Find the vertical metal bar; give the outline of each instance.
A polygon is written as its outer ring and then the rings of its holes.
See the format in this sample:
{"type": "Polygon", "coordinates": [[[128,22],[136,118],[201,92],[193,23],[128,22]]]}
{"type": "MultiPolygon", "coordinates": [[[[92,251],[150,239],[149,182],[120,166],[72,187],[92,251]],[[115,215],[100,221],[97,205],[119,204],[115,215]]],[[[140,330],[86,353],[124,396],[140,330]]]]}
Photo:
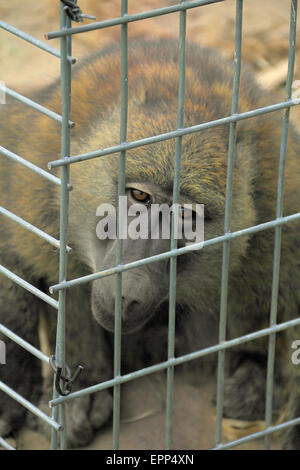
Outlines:
{"type": "MultiPolygon", "coordinates": [[[[179,73],[178,96],[177,125],[178,129],[183,127],[184,117],[185,80],[186,54],[186,10],[182,10],[180,14],[179,45],[179,73]]],[[[170,259],[170,274],[169,297],[169,315],[168,338],[168,359],[174,358],[175,352],[175,323],[176,301],[177,256],[170,259]]],[[[166,416],[166,448],[171,450],[172,444],[172,426],[173,404],[174,372],[174,366],[169,366],[167,372],[166,416]]],[[[182,135],[176,138],[174,170],[173,193],[173,204],[179,204],[180,173],[182,144],[182,135]]],[[[173,212],[172,213],[171,250],[177,249],[177,240],[175,236],[178,220],[177,221],[178,214],[173,212]]],[[[182,4],[186,0],[181,0],[182,4]]]]}
{"type": "MultiPolygon", "coordinates": [[[[68,55],[71,55],[71,41],[72,36],[68,37],[61,37],[61,82],[62,104],[62,120],[61,143],[61,152],[62,158],[69,157],[70,153],[70,129],[69,125],[71,101],[71,66],[68,60],[68,55]]],[[[61,180],[60,219],[60,246],[59,269],[59,276],[60,282],[66,281],[67,263],[67,256],[66,249],[67,243],[68,221],[69,195],[68,187],[69,181],[69,164],[62,169],[61,180]]],[[[57,365],[61,367],[65,367],[65,322],[66,300],[66,290],[62,289],[59,293],[59,304],[57,324],[56,351],[55,357],[57,365]]],[[[65,407],[64,403],[53,409],[53,417],[56,421],[59,415],[59,419],[62,426],[62,430],[60,436],[60,449],[66,449],[66,430],[65,407]]],[[[71,26],[71,21],[67,16],[63,10],[63,5],[61,2],[60,7],[60,17],[61,29],[67,28],[71,26]]],[[[51,445],[52,449],[57,448],[57,433],[52,433],[52,441],[51,445]]],[[[54,397],[57,397],[57,393],[54,389],[54,397]]]]}
{"type": "MultiPolygon", "coordinates": [[[[233,92],[231,113],[234,114],[238,112],[238,107],[240,80],[241,60],[242,32],[242,22],[243,0],[236,0],[236,24],[235,43],[234,66],[234,73],[233,92]]],[[[229,139],[228,158],[226,198],[224,228],[224,233],[230,233],[231,229],[232,196],[233,176],[235,157],[236,131],[237,122],[232,122],[230,125],[229,139]]],[[[222,271],[220,313],[219,336],[219,343],[223,343],[226,339],[227,308],[228,290],[228,275],[229,269],[230,241],[223,242],[223,256],[222,271]]],[[[222,440],[223,397],[224,384],[225,350],[218,352],[217,392],[216,430],[216,447],[220,444],[222,440]]]]}
{"type": "MultiPolygon", "coordinates": [[[[120,143],[126,142],[127,132],[128,98],[128,42],[127,23],[121,25],[121,114],[120,143]]],[[[121,323],[122,301],[122,273],[117,273],[116,278],[115,318],[114,349],[114,377],[120,376],[121,372],[121,323]]],[[[125,177],[126,151],[121,151],[119,158],[118,191],[118,226],[117,230],[118,234],[116,260],[117,265],[122,263],[122,251],[123,245],[121,236],[124,220],[123,208],[120,207],[120,196],[125,196],[125,177]]],[[[113,408],[113,445],[115,450],[119,449],[120,413],[120,384],[114,385],[113,408]]],[[[125,16],[128,12],[127,0],[122,0],[121,7],[121,15],[125,16]]]]}
{"type": "MultiPolygon", "coordinates": [[[[285,167],[287,144],[289,121],[290,109],[286,108],[283,113],[281,142],[278,178],[277,203],[276,206],[276,218],[282,217],[283,213],[283,195],[285,167]]],[[[270,326],[276,325],[277,320],[278,298],[280,263],[282,227],[278,225],[275,229],[274,258],[273,267],[273,275],[271,301],[270,326]]],[[[266,392],[266,405],[265,416],[266,428],[270,427],[272,423],[272,410],[273,398],[274,376],[275,353],[276,339],[276,333],[271,333],[269,337],[268,352],[267,377],[266,392]]],[[[296,34],[297,10],[297,0],[291,0],[290,27],[289,50],[289,57],[287,78],[286,87],[286,101],[290,100],[292,95],[292,85],[294,73],[296,34]]],[[[271,443],[271,434],[265,436],[265,449],[270,449],[271,443]]]]}

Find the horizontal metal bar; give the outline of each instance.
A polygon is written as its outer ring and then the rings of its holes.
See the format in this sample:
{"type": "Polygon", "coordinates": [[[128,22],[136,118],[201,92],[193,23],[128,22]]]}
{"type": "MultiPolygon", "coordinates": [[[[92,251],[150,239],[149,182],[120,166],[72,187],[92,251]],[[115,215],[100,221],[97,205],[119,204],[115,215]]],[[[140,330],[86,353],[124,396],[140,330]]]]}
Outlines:
{"type": "Polygon", "coordinates": [[[248,442],[271,434],[275,432],[281,431],[298,424],[300,424],[300,417],[285,422],[277,425],[271,426],[263,430],[243,437],[227,443],[218,445],[217,447],[210,449],[213,450],[223,450],[231,448],[248,442]]]}
{"type": "MultiPolygon", "coordinates": [[[[50,181],[58,186],[62,185],[61,184],[61,180],[57,177],[51,174],[37,166],[33,164],[27,160],[12,152],[1,146],[0,147],[0,153],[17,163],[19,163],[40,176],[50,181]]],[[[70,184],[68,188],[68,189],[72,191],[72,187],[70,184]]]]}
{"type": "Polygon", "coordinates": [[[123,143],[106,149],[93,151],[85,154],[82,154],[65,159],[56,160],[48,163],[49,170],[61,166],[79,162],[115,153],[122,151],[129,150],[143,146],[152,144],[201,131],[207,129],[217,127],[222,125],[247,119],[266,114],[294,106],[300,105],[300,98],[291,100],[264,107],[238,114],[231,115],[223,118],[188,127],[138,140],[127,143],[123,143]]]}
{"type": "Polygon", "coordinates": [[[85,25],[72,28],[67,28],[62,30],[51,32],[45,34],[45,38],[50,40],[51,39],[66,36],[85,32],[90,31],[97,30],[109,27],[123,24],[151,18],[198,7],[214,3],[218,3],[225,0],[198,0],[196,1],[185,2],[184,4],[178,4],[167,7],[162,8],[139,13],[115,18],[99,22],[94,22],[90,24],[85,25]]]}
{"type": "Polygon", "coordinates": [[[20,395],[11,388],[5,384],[1,381],[0,382],[0,390],[1,390],[19,403],[41,419],[46,422],[52,427],[57,430],[61,430],[61,425],[55,421],[50,417],[39,409],[26,399],[20,395]]]}
{"type": "Polygon", "coordinates": [[[0,272],[17,284],[38,297],[56,309],[58,309],[58,302],[43,292],[32,285],[1,265],[0,266],[0,272]]]}
{"type": "Polygon", "coordinates": [[[45,178],[57,185],[60,187],[61,183],[60,179],[56,177],[30,162],[14,153],[1,146],[0,147],[0,153],[14,161],[21,164],[32,171],[45,178]]]}
{"type": "Polygon", "coordinates": [[[69,288],[81,284],[92,281],[118,273],[145,265],[150,263],[159,261],[176,256],[178,256],[216,244],[242,236],[247,235],[279,226],[296,220],[300,220],[300,212],[292,215],[280,218],[264,223],[217,237],[198,243],[191,244],[180,248],[169,251],[122,265],[119,265],[109,269],[64,282],[49,287],[49,290],[51,294],[59,290],[69,288]]]}
{"type": "Polygon", "coordinates": [[[286,329],[300,325],[300,317],[292,320],[268,327],[221,343],[181,356],[144,368],[128,374],[122,375],[113,379],[82,389],[64,397],[59,397],[49,402],[50,407],[56,406],[62,402],[71,400],[81,396],[97,392],[111,387],[117,384],[121,384],[165,369],[170,366],[176,366],[198,358],[243,344],[250,341],[270,335],[272,333],[286,330],[286,329]]]}
{"type": "Polygon", "coordinates": [[[6,441],[1,437],[0,438],[0,447],[1,445],[4,449],[9,450],[17,450],[12,446],[6,441]]]}
{"type": "MultiPolygon", "coordinates": [[[[59,58],[60,58],[60,52],[54,48],[42,42],[30,35],[17,28],[10,25],[2,20],[0,20],[0,28],[1,28],[13,34],[22,39],[43,50],[59,58]]],[[[72,64],[76,63],[76,59],[70,56],[68,56],[68,61],[72,64]]]]}
{"type": "MultiPolygon", "coordinates": [[[[0,90],[1,90],[15,99],[27,105],[41,113],[61,123],[62,121],[62,117],[58,114],[54,112],[26,97],[9,88],[5,85],[0,84],[0,90]]],[[[75,125],[73,121],[69,121],[69,126],[72,127],[75,125]]]]}
{"type": "Polygon", "coordinates": [[[36,348],[6,327],[2,324],[0,322],[0,333],[1,333],[8,337],[26,350],[39,359],[49,364],[49,357],[36,348]]]}
{"type": "MultiPolygon", "coordinates": [[[[9,218],[20,225],[24,228],[31,232],[35,234],[39,237],[45,240],[52,245],[57,248],[61,247],[60,246],[60,241],[49,235],[45,232],[36,227],[23,219],[15,215],[15,214],[0,206],[0,214],[1,214],[9,218]]],[[[71,252],[71,247],[67,246],[66,249],[67,252],[71,252]]]]}

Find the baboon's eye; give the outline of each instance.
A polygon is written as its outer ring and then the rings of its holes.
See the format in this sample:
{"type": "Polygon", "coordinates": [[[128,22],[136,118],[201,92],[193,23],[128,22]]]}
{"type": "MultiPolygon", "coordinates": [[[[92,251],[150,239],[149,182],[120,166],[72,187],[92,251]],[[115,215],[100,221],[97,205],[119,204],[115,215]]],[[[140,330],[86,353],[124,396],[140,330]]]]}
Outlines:
{"type": "Polygon", "coordinates": [[[142,203],[147,204],[151,203],[151,197],[148,193],[135,189],[131,188],[133,189],[130,189],[131,196],[137,201],[142,203]]]}

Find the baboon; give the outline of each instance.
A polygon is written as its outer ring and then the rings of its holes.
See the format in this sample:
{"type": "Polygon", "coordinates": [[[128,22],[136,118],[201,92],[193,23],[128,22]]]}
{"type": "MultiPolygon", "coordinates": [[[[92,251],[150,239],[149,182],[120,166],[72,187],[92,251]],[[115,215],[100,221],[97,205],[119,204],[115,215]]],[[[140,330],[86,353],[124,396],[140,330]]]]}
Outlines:
{"type": "MultiPolygon", "coordinates": [[[[275,112],[238,122],[232,199],[232,231],[269,221],[276,217],[277,182],[281,135],[281,112],[275,112]]],[[[129,73],[128,142],[177,129],[178,45],[176,40],[129,42],[129,73]]],[[[95,232],[99,219],[95,210],[103,203],[117,204],[118,153],[72,165],[69,219],[69,244],[74,251],[68,258],[68,279],[99,271],[115,265],[116,240],[100,240],[95,232]]],[[[168,297],[169,289],[169,260],[162,260],[123,273],[122,296],[122,372],[159,362],[167,358],[168,297]]],[[[72,155],[119,144],[120,135],[120,50],[118,44],[113,44],[73,68],[71,118],[77,123],[72,131],[72,155]]],[[[67,290],[67,363],[72,370],[80,363],[86,367],[75,385],[80,388],[112,378],[115,284],[115,275],[67,290]]],[[[222,253],[221,243],[177,257],[176,356],[218,343],[222,253]]],[[[238,237],[231,242],[229,280],[227,340],[268,326],[272,283],[274,240],[274,228],[250,235],[238,237]]],[[[205,240],[223,234],[229,133],[229,123],[182,137],[180,203],[205,204],[205,240]]],[[[186,53],[186,80],[184,126],[190,126],[230,115],[234,65],[214,51],[188,43],[186,53]]],[[[267,350],[268,338],[264,337],[227,351],[224,417],[249,420],[264,419],[267,350]]],[[[1,157],[1,205],[55,237],[59,237],[59,188],[27,169],[1,157]]],[[[45,169],[48,162],[60,158],[60,124],[8,98],[8,103],[1,107],[0,143],[5,147],[45,169]]],[[[126,193],[129,205],[139,204],[148,207],[155,203],[171,204],[174,172],[175,138],[126,152],[126,193]]],[[[58,282],[58,253],[44,241],[2,216],[0,238],[1,264],[44,291],[58,282]]],[[[48,324],[49,340],[54,353],[55,311],[2,275],[0,290],[1,302],[0,321],[35,346],[39,346],[38,330],[39,316],[42,311],[48,324]]],[[[283,225],[278,315],[279,322],[298,317],[300,302],[299,222],[283,225]]],[[[109,417],[112,409],[111,391],[107,390],[70,401],[67,408],[69,446],[85,445],[109,417]]],[[[49,397],[42,396],[41,362],[4,337],[7,346],[5,366],[1,366],[2,380],[22,395],[36,402],[47,403],[49,397]]],[[[274,405],[275,412],[286,403],[278,391],[287,376],[290,385],[287,418],[300,416],[300,389],[299,368],[291,362],[291,342],[300,336],[295,328],[286,330],[283,342],[277,342],[274,405]]],[[[291,124],[289,133],[284,192],[284,216],[298,212],[300,204],[300,182],[299,136],[291,124]]],[[[239,113],[277,102],[283,99],[260,89],[248,67],[242,66],[239,113]]],[[[161,237],[157,240],[123,240],[123,264],[170,250],[170,240],[161,237]]],[[[6,436],[24,422],[25,410],[2,392],[0,404],[0,435],[6,436]]],[[[61,109],[60,84],[56,82],[33,96],[35,100],[59,113],[61,109]]],[[[285,448],[300,449],[300,426],[287,430],[285,448]]],[[[215,356],[211,355],[195,369],[200,374],[208,368],[214,374],[215,356]]],[[[178,240],[178,246],[183,246],[185,240],[178,240]]]]}

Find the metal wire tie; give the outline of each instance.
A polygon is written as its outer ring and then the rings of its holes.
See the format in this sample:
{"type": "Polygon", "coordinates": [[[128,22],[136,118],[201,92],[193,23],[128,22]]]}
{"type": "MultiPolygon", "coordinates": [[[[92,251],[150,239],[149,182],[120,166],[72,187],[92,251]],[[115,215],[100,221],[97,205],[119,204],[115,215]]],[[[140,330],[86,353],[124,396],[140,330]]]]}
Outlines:
{"type": "Polygon", "coordinates": [[[77,4],[77,0],[61,0],[64,5],[65,5],[63,9],[69,18],[73,21],[78,22],[82,22],[84,18],[95,20],[96,20],[96,17],[84,14],[82,12],[80,8],[77,4]]]}
{"type": "Polygon", "coordinates": [[[57,366],[56,362],[55,355],[51,355],[49,359],[49,363],[51,367],[55,374],[55,389],[60,395],[65,396],[70,394],[72,390],[72,386],[79,376],[84,368],[82,365],[78,365],[73,375],[71,376],[70,368],[66,364],[64,368],[57,366]],[[62,389],[61,384],[61,379],[65,384],[65,390],[62,389]],[[63,373],[63,368],[65,372],[63,373]]]}

